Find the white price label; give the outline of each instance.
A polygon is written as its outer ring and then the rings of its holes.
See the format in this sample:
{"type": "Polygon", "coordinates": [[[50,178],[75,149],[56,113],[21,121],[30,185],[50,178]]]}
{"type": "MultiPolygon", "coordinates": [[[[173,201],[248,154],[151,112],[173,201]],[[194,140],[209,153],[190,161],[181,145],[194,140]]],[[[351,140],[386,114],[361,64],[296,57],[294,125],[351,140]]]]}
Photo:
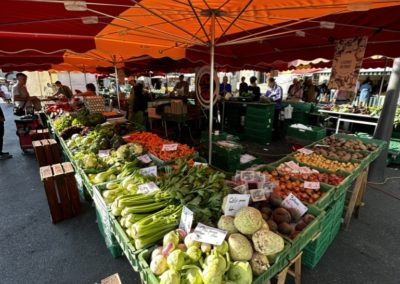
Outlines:
{"type": "Polygon", "coordinates": [[[176,151],[178,147],[178,144],[176,143],[174,144],[163,144],[162,149],[162,151],[176,151]]]}
{"type": "Polygon", "coordinates": [[[304,188],[312,189],[315,190],[319,190],[320,188],[320,182],[313,182],[305,181],[304,184],[304,188]]]}
{"type": "Polygon", "coordinates": [[[300,148],[302,149],[298,149],[297,151],[306,155],[309,155],[313,153],[314,151],[311,150],[306,148],[300,148]]]}
{"type": "Polygon", "coordinates": [[[149,182],[149,183],[142,184],[138,186],[138,190],[137,192],[145,195],[150,194],[156,191],[160,190],[158,186],[153,182],[149,182]]]}
{"type": "Polygon", "coordinates": [[[281,206],[287,209],[292,208],[298,211],[301,216],[302,216],[307,212],[308,208],[295,196],[291,193],[282,201],[281,206]]]}
{"type": "Polygon", "coordinates": [[[208,167],[208,164],[207,163],[195,162],[194,161],[194,166],[203,166],[208,167]]]}
{"type": "Polygon", "coordinates": [[[210,244],[215,245],[221,245],[223,242],[227,234],[227,232],[219,229],[207,226],[201,223],[198,223],[193,233],[195,234],[194,240],[201,242],[210,244]]]}
{"type": "Polygon", "coordinates": [[[227,199],[224,210],[224,214],[230,216],[235,216],[236,212],[242,208],[247,207],[249,203],[250,195],[246,194],[228,194],[227,199]]]}
{"type": "Polygon", "coordinates": [[[256,172],[255,174],[255,178],[257,182],[265,182],[267,178],[266,177],[263,173],[259,172],[256,172]]]}
{"type": "Polygon", "coordinates": [[[242,194],[248,194],[248,184],[244,184],[237,186],[234,188],[232,189],[242,194]]]}
{"type": "Polygon", "coordinates": [[[136,158],[142,162],[148,164],[146,163],[151,163],[152,160],[151,159],[147,154],[143,155],[136,158]]]}
{"type": "Polygon", "coordinates": [[[252,189],[254,190],[250,190],[250,194],[253,202],[263,201],[266,200],[266,193],[267,193],[265,189],[252,189]]]}
{"type": "Polygon", "coordinates": [[[139,170],[139,173],[145,176],[149,176],[154,175],[152,176],[157,176],[157,166],[150,166],[152,167],[147,167],[139,170]]]}
{"type": "Polygon", "coordinates": [[[256,176],[256,175],[255,171],[241,171],[240,173],[240,177],[242,181],[248,181],[246,182],[253,181],[254,181],[256,176]]]}
{"type": "Polygon", "coordinates": [[[269,182],[259,182],[258,185],[258,189],[263,189],[267,192],[265,193],[271,193],[277,186],[277,185],[274,181],[273,183],[269,182]]]}
{"type": "Polygon", "coordinates": [[[182,211],[179,227],[179,228],[184,230],[186,233],[190,233],[194,217],[194,213],[189,209],[185,206],[182,211]]]}
{"type": "Polygon", "coordinates": [[[296,171],[299,169],[299,165],[297,164],[293,161],[288,161],[290,162],[286,162],[286,165],[293,170],[297,170],[296,171]]]}
{"type": "Polygon", "coordinates": [[[107,150],[99,150],[98,152],[98,156],[101,157],[108,157],[110,155],[110,151],[109,149],[107,150]]]}

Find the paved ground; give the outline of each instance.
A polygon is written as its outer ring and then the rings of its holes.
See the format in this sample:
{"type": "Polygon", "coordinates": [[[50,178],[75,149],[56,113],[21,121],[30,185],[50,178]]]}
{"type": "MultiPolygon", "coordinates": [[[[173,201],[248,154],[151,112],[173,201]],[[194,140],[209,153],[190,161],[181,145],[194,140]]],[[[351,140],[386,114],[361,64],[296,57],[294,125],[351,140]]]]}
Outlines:
{"type": "MultiPolygon", "coordinates": [[[[33,154],[22,154],[15,133],[15,127],[10,106],[0,104],[8,119],[6,126],[5,149],[14,155],[13,159],[0,161],[0,253],[0,282],[5,284],[14,283],[94,283],[118,271],[124,283],[140,283],[137,274],[133,272],[125,258],[113,259],[109,253],[95,223],[95,209],[88,203],[83,203],[83,213],[78,217],[55,225],[51,223],[45,195],[39,176],[38,167],[33,154]]],[[[370,187],[366,196],[366,207],[362,209],[360,219],[353,219],[349,229],[341,232],[320,263],[314,270],[303,269],[303,283],[352,283],[399,283],[400,249],[399,243],[400,227],[400,208],[398,200],[388,194],[400,196],[399,180],[391,180],[384,186],[378,186],[388,193],[384,193],[370,187]]],[[[264,151],[271,155],[286,153],[282,146],[277,150],[273,147],[262,147],[254,151],[264,151]]],[[[397,170],[391,169],[387,172],[391,176],[400,176],[397,170]]]]}

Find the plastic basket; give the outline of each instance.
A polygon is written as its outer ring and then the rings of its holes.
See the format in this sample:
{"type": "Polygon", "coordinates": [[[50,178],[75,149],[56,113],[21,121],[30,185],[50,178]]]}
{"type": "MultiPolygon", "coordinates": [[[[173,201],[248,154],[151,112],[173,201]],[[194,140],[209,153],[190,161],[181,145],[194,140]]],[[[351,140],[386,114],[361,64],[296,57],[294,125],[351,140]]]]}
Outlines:
{"type": "Polygon", "coordinates": [[[286,136],[290,136],[302,139],[303,140],[311,141],[315,141],[323,139],[326,135],[326,129],[324,128],[312,126],[307,126],[312,128],[312,130],[308,130],[296,128],[290,126],[287,130],[286,135],[286,136]]]}
{"type": "Polygon", "coordinates": [[[259,121],[261,120],[256,121],[252,120],[247,120],[246,118],[245,125],[245,129],[246,133],[249,131],[258,131],[266,134],[272,131],[272,126],[273,120],[270,119],[270,121],[259,121]]]}
{"type": "Polygon", "coordinates": [[[140,271],[139,271],[142,282],[142,283],[147,284],[158,284],[159,282],[158,278],[154,275],[150,269],[148,262],[150,258],[151,254],[151,253],[154,248],[149,248],[151,249],[146,249],[139,253],[138,256],[138,260],[140,268],[140,271]]]}
{"type": "Polygon", "coordinates": [[[103,214],[103,212],[96,207],[96,218],[99,230],[105,241],[107,247],[111,254],[114,258],[120,257],[122,254],[122,250],[114,236],[111,232],[109,224],[107,223],[107,219],[103,214]]]}
{"type": "Polygon", "coordinates": [[[258,117],[271,117],[271,113],[273,117],[273,115],[275,110],[275,104],[248,104],[246,110],[246,119],[248,115],[258,117]]]}
{"type": "Polygon", "coordinates": [[[321,227],[321,220],[325,217],[325,212],[314,207],[310,206],[308,212],[306,212],[315,216],[315,219],[309,224],[299,233],[295,239],[289,239],[285,236],[284,238],[291,244],[288,255],[288,259],[291,260],[297,256],[303,249],[307,245],[308,245],[315,236],[320,231],[321,227]]]}
{"type": "Polygon", "coordinates": [[[335,238],[339,231],[341,226],[341,219],[345,203],[346,193],[342,192],[338,199],[326,210],[326,215],[321,221],[321,231],[320,235],[316,240],[311,242],[307,245],[303,251],[302,262],[306,267],[310,268],[314,268],[318,263],[328,248],[335,238]]]}

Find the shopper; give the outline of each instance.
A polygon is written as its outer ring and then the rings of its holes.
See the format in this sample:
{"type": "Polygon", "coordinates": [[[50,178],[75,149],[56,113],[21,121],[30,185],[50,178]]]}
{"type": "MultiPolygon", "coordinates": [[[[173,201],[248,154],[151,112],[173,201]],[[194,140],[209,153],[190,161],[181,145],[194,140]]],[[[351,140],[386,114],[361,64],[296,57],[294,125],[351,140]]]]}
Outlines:
{"type": "Polygon", "coordinates": [[[1,85],[1,90],[0,88],[1,93],[1,97],[3,98],[5,102],[10,103],[11,101],[11,93],[9,89],[9,82],[7,81],[5,81],[4,85],[1,85]]]}
{"type": "Polygon", "coordinates": [[[134,119],[134,111],[133,113],[135,98],[135,90],[136,80],[132,79],[134,78],[129,78],[131,79],[127,82],[131,85],[131,88],[128,100],[128,110],[127,117],[129,121],[133,121],[134,119]]]}
{"type": "Polygon", "coordinates": [[[189,94],[189,86],[188,82],[184,80],[184,75],[180,75],[179,77],[179,81],[176,84],[173,91],[177,93],[175,94],[178,96],[182,96],[187,97],[189,94]]]}
{"type": "Polygon", "coordinates": [[[230,85],[228,82],[228,77],[226,76],[223,77],[223,82],[220,84],[219,89],[220,95],[223,96],[227,93],[231,93],[232,91],[231,83],[230,85]]]}
{"type": "Polygon", "coordinates": [[[303,89],[299,81],[295,78],[293,81],[293,84],[289,87],[287,100],[290,101],[297,102],[303,99],[303,89]]]}
{"type": "Polygon", "coordinates": [[[142,82],[140,82],[134,86],[134,95],[133,110],[132,121],[139,125],[143,125],[144,127],[144,113],[147,108],[147,101],[148,101],[146,96],[144,93],[144,86],[142,82]]]}
{"type": "Polygon", "coordinates": [[[318,87],[314,84],[312,78],[307,78],[304,85],[303,94],[303,99],[305,102],[314,103],[317,101],[317,96],[318,98],[319,91],[318,87]]]}
{"type": "Polygon", "coordinates": [[[257,85],[257,78],[254,76],[253,75],[250,79],[250,86],[248,86],[248,88],[247,92],[253,94],[254,96],[254,101],[259,101],[260,99],[261,94],[260,89],[257,85]]]}
{"type": "Polygon", "coordinates": [[[12,154],[11,156],[8,152],[3,152],[3,146],[4,128],[5,117],[4,115],[1,106],[0,107],[0,160],[9,159],[7,158],[12,158],[12,154]]]}
{"type": "Polygon", "coordinates": [[[372,90],[371,81],[367,80],[365,80],[361,85],[359,89],[360,90],[359,105],[362,107],[367,107],[368,105],[369,98],[371,94],[372,90]]]}
{"type": "Polygon", "coordinates": [[[30,96],[26,87],[27,78],[29,77],[23,73],[17,73],[16,78],[17,78],[17,82],[12,88],[12,94],[15,106],[21,108],[30,107],[28,106],[33,106],[35,110],[39,111],[41,108],[40,100],[35,96],[30,96]]]}
{"type": "Polygon", "coordinates": [[[274,78],[269,78],[268,81],[268,86],[269,88],[266,94],[266,97],[270,98],[272,102],[276,103],[275,104],[274,123],[273,121],[274,126],[274,130],[275,134],[279,135],[279,131],[280,121],[279,121],[281,109],[282,109],[282,100],[283,92],[282,87],[277,84],[274,78]]]}
{"type": "Polygon", "coordinates": [[[96,88],[94,84],[92,83],[88,83],[86,86],[86,92],[80,92],[76,91],[76,94],[73,96],[84,97],[97,96],[96,92],[96,88]]]}
{"type": "Polygon", "coordinates": [[[68,86],[63,85],[60,81],[56,81],[55,84],[58,89],[54,96],[58,96],[62,95],[69,99],[72,98],[73,94],[71,90],[68,86]]]}
{"type": "Polygon", "coordinates": [[[248,91],[248,85],[245,81],[246,79],[245,77],[241,77],[241,82],[239,86],[239,95],[244,94],[242,93],[247,93],[248,91]]]}

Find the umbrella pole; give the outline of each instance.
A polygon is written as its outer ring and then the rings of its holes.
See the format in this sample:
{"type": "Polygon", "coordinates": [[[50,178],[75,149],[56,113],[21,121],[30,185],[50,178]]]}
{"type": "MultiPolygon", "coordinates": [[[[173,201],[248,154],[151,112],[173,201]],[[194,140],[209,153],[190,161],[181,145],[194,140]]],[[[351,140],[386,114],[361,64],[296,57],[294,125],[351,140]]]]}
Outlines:
{"type": "MultiPolygon", "coordinates": [[[[393,63],[392,72],[389,81],[385,99],[382,111],[374,134],[374,138],[386,141],[389,143],[391,138],[393,128],[393,124],[395,116],[400,90],[400,58],[396,58],[393,63]]],[[[388,151],[388,147],[385,147],[379,157],[370,165],[369,176],[369,182],[383,182],[385,173],[387,153],[388,151]]]]}
{"type": "Polygon", "coordinates": [[[215,36],[215,15],[213,12],[211,15],[211,23],[210,27],[211,39],[211,48],[210,69],[210,96],[209,117],[209,145],[208,162],[211,166],[212,162],[212,143],[213,121],[213,112],[214,90],[214,68],[215,36]]]}
{"type": "Polygon", "coordinates": [[[87,81],[86,72],[85,66],[83,66],[83,71],[84,77],[85,85],[87,85],[87,81]]]}
{"type": "Polygon", "coordinates": [[[68,72],[69,82],[71,90],[73,89],[72,84],[71,76],[69,70],[68,72]]]}
{"type": "Polygon", "coordinates": [[[116,89],[117,99],[118,107],[119,111],[121,109],[120,105],[119,90],[118,74],[118,71],[117,66],[114,60],[115,80],[116,78],[116,89]]]}

